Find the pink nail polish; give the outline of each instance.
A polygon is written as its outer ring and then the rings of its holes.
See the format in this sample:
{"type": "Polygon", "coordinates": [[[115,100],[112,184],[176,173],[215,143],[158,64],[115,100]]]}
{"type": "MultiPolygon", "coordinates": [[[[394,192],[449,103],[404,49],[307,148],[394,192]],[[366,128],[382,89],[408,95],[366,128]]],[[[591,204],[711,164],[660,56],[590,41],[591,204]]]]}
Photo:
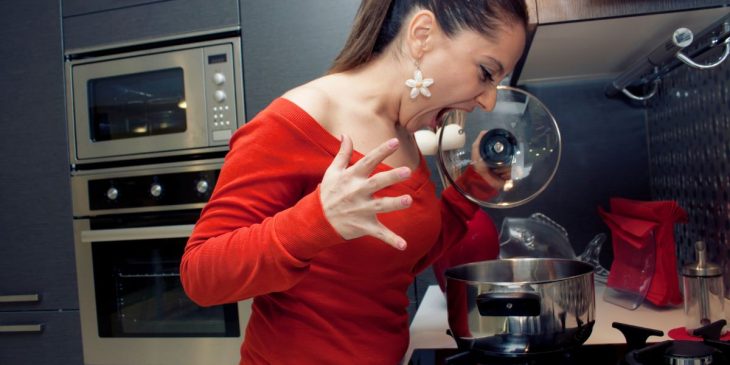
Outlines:
{"type": "Polygon", "coordinates": [[[410,176],[410,169],[408,168],[402,168],[398,173],[398,175],[402,178],[406,178],[410,176]]]}
{"type": "Polygon", "coordinates": [[[388,147],[393,148],[395,148],[398,144],[399,142],[397,138],[393,138],[387,142],[388,147]]]}
{"type": "Polygon", "coordinates": [[[397,244],[397,248],[400,250],[405,250],[406,248],[406,242],[404,240],[400,239],[397,244]]]}
{"type": "Polygon", "coordinates": [[[409,197],[406,196],[401,198],[401,202],[403,206],[409,206],[411,202],[409,197]]]}

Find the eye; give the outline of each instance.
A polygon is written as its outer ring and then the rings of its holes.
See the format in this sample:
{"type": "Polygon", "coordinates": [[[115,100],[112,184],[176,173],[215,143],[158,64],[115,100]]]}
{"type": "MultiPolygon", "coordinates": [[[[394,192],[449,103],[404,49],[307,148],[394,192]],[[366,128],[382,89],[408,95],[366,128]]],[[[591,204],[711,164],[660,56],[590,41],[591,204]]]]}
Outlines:
{"type": "Polygon", "coordinates": [[[480,65],[481,76],[481,80],[482,82],[486,82],[488,81],[492,82],[494,81],[492,73],[484,66],[482,65],[480,65]]]}

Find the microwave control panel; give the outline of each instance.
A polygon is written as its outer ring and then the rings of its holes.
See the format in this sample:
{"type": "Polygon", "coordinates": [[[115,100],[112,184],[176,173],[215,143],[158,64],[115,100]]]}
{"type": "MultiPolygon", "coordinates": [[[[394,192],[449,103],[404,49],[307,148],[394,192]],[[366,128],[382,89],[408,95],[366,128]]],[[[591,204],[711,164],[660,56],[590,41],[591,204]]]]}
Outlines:
{"type": "Polygon", "coordinates": [[[235,93],[233,47],[229,44],[206,47],[204,51],[206,103],[209,134],[209,141],[210,146],[227,144],[233,133],[238,127],[238,118],[235,93]]]}

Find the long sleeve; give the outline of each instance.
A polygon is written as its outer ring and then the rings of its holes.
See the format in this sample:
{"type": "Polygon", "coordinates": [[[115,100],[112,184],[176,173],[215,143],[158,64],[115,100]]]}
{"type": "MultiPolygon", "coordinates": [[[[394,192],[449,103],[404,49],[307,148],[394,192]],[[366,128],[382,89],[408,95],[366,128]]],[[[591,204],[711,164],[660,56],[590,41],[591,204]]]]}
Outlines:
{"type": "Polygon", "coordinates": [[[186,247],[181,264],[181,279],[188,296],[200,305],[212,305],[237,301],[267,293],[286,290],[297,283],[307,272],[310,259],[320,251],[343,241],[325,219],[319,198],[318,184],[329,160],[313,161],[297,153],[300,148],[307,148],[295,132],[276,127],[277,116],[272,113],[251,122],[235,135],[212,197],[202,212],[186,247]]]}

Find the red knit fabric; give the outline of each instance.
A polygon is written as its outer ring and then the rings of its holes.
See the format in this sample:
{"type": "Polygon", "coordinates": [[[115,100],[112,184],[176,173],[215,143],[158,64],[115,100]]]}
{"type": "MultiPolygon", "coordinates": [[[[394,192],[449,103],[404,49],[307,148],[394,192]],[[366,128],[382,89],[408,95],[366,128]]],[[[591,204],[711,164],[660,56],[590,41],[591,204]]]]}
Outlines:
{"type": "MultiPolygon", "coordinates": [[[[324,173],[338,151],[340,142],[300,108],[286,99],[277,99],[265,110],[235,133],[216,187],[189,240],[181,264],[181,279],[188,296],[200,305],[208,306],[255,298],[241,353],[241,364],[397,364],[408,346],[407,288],[417,273],[426,268],[445,250],[460,240],[466,228],[465,224],[478,208],[449,187],[438,201],[424,158],[409,180],[379,191],[376,196],[412,195],[414,203],[408,209],[377,215],[380,221],[407,241],[407,250],[399,251],[370,236],[345,242],[333,229],[323,215],[318,187],[324,173]]],[[[375,172],[389,170],[389,166],[380,163],[375,172]]],[[[351,164],[364,156],[355,151],[351,164]]]]}

